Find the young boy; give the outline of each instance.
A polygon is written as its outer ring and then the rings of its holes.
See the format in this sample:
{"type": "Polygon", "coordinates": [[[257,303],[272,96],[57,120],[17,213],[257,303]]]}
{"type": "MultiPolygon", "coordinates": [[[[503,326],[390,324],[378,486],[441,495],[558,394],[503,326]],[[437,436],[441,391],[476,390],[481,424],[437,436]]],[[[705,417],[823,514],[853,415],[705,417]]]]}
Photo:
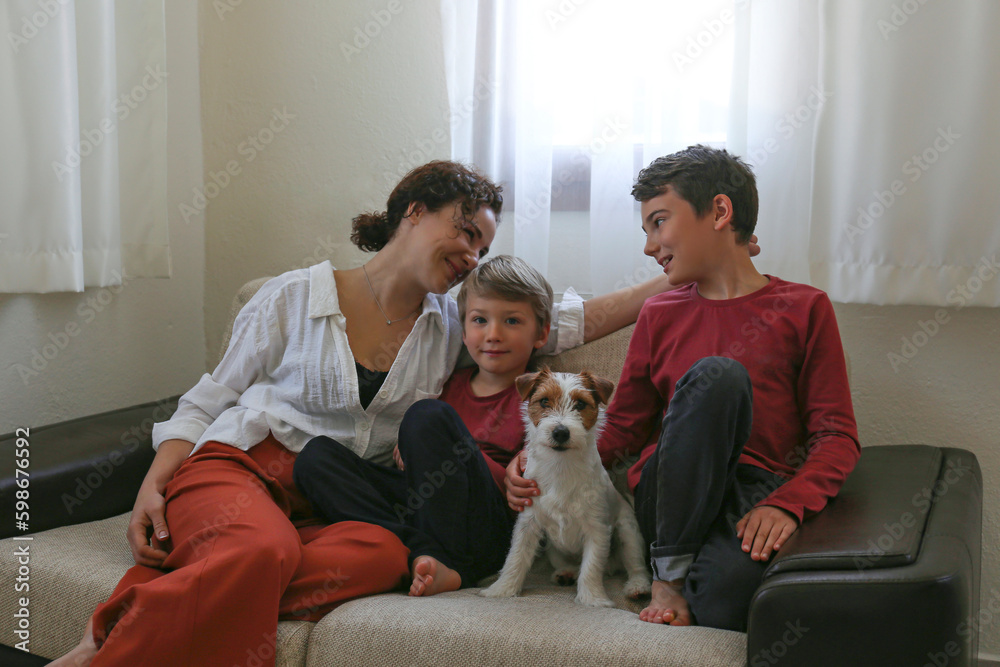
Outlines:
{"type": "Polygon", "coordinates": [[[329,438],[314,438],[298,456],[294,470],[295,483],[327,521],[355,520],[378,524],[394,532],[410,550],[411,568],[414,574],[410,595],[428,595],[470,585],[501,568],[510,545],[513,517],[507,507],[502,490],[506,464],[523,447],[524,431],[515,379],[525,372],[534,351],[542,347],[548,339],[553,295],[551,287],[541,274],[518,258],[500,255],[481,264],[465,279],[457,299],[463,330],[463,341],[477,366],[456,371],[446,383],[439,400],[420,400],[404,414],[395,455],[396,469],[368,462],[329,438]]]}
{"type": "Polygon", "coordinates": [[[454,407],[479,447],[498,487],[503,491],[506,465],[524,446],[524,426],[521,414],[522,400],[514,385],[516,378],[526,372],[534,352],[545,344],[548,338],[553,295],[551,286],[540,273],[521,259],[506,254],[486,261],[467,277],[456,299],[463,324],[463,341],[477,366],[456,371],[445,385],[440,399],[454,407]]]}
{"type": "MultiPolygon", "coordinates": [[[[745,631],[750,600],[759,586],[770,554],[780,548],[803,520],[820,511],[838,491],[860,455],[843,351],[832,305],[823,291],[758,273],[745,249],[756,223],[758,197],[750,167],[725,151],[698,145],[658,159],[641,171],[631,194],[641,203],[642,226],[647,235],[644,251],[661,265],[672,284],[683,287],[649,298],[640,313],[599,447],[606,466],[627,453],[642,453],[628,472],[639,522],[650,549],[654,578],[652,600],[639,617],[652,623],[692,624],[745,631]]],[[[507,498],[519,506],[538,490],[528,490],[513,464],[507,473],[518,490],[507,498]]]]}

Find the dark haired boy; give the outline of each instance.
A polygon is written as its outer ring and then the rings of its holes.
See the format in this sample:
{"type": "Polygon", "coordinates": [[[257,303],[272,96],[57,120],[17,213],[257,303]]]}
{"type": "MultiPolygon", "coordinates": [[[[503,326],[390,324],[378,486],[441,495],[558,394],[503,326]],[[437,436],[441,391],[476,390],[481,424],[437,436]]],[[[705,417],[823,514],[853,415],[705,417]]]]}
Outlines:
{"type": "MultiPolygon", "coordinates": [[[[758,273],[745,249],[758,217],[755,179],[747,164],[723,150],[698,145],[658,159],[640,172],[632,194],[641,204],[642,226],[647,235],[644,253],[656,259],[677,289],[649,298],[641,310],[599,447],[606,466],[627,453],[642,453],[628,473],[639,522],[649,546],[654,577],[652,601],[639,617],[652,623],[692,624],[745,631],[750,601],[761,581],[768,557],[785,543],[803,520],[823,509],[853,468],[860,454],[843,350],[832,305],[823,291],[758,273]]],[[[508,486],[520,484],[508,467],[508,486]]],[[[508,493],[508,502],[524,504],[517,494],[508,493]]]]}

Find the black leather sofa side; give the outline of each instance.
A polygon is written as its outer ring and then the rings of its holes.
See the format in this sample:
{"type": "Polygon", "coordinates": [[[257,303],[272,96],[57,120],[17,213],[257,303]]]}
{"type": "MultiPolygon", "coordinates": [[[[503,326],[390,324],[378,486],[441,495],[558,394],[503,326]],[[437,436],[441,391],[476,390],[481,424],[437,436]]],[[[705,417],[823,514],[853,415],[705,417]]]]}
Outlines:
{"type": "Polygon", "coordinates": [[[178,396],[172,398],[38,428],[29,428],[26,437],[24,430],[0,436],[0,516],[10,518],[0,523],[0,538],[29,534],[54,528],[102,519],[132,510],[139,487],[155,454],[151,444],[152,424],[169,418],[176,409],[178,396]],[[27,479],[28,530],[23,530],[17,522],[19,479],[27,479]],[[18,458],[28,460],[26,475],[16,472],[18,458]]]}
{"type": "Polygon", "coordinates": [[[977,664],[982,515],[982,474],[975,455],[965,450],[912,445],[864,448],[859,464],[838,495],[823,512],[805,524],[770,567],[751,605],[747,646],[749,667],[779,664],[783,666],[973,667],[977,664]]]}

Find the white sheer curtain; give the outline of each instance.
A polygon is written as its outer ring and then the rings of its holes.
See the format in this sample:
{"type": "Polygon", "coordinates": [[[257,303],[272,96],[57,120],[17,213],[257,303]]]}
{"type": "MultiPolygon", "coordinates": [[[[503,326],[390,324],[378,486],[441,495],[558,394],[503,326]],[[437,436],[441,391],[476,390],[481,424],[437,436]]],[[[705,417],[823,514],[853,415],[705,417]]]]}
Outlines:
{"type": "Polygon", "coordinates": [[[891,0],[804,3],[793,0],[769,0],[737,4],[737,53],[728,147],[754,162],[762,198],[758,231],[764,249],[757,266],[788,279],[815,284],[840,302],[966,306],[1000,306],[1000,220],[994,200],[1000,184],[996,161],[1000,151],[1000,78],[1000,45],[994,31],[1000,23],[1000,3],[969,0],[941,3],[898,2],[891,0]]]}
{"type": "Polygon", "coordinates": [[[446,68],[452,116],[452,157],[474,163],[505,184],[507,203],[495,248],[521,256],[546,274],[557,289],[573,284],[581,293],[602,293],[649,278],[659,268],[642,256],[643,238],[630,190],[637,170],[652,158],[699,141],[721,145],[725,138],[734,27],[731,0],[714,0],[696,5],[625,0],[617,3],[539,3],[526,0],[442,0],[446,68]]]}
{"type": "Polygon", "coordinates": [[[166,93],[168,73],[165,66],[163,0],[6,0],[0,12],[0,32],[7,42],[0,50],[0,145],[5,147],[0,169],[0,292],[82,291],[87,286],[117,285],[134,277],[169,277],[166,194],[166,93]]]}
{"type": "Polygon", "coordinates": [[[756,262],[763,271],[821,287],[839,302],[1000,306],[1000,226],[991,200],[1000,183],[993,161],[1000,152],[1000,81],[993,73],[1000,64],[1000,43],[991,32],[1000,22],[1000,4],[965,0],[953,2],[742,0],[704,3],[648,2],[538,4],[524,0],[442,1],[454,158],[475,162],[508,186],[511,202],[495,246],[528,259],[551,278],[598,294],[652,275],[641,256],[641,232],[629,190],[637,170],[656,157],[698,141],[726,147],[754,164],[761,196],[758,232],[764,250],[756,262]]]}

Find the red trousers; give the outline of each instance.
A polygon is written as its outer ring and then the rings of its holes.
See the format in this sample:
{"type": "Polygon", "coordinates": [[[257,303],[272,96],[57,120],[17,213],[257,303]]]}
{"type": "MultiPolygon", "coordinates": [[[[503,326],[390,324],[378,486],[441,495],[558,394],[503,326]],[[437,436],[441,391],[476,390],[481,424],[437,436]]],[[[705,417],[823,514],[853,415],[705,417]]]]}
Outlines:
{"type": "Polygon", "coordinates": [[[108,601],[98,607],[93,616],[93,637],[100,648],[92,666],[274,666],[278,619],[315,621],[346,600],[396,589],[408,581],[408,550],[394,534],[378,526],[351,521],[325,525],[311,516],[309,504],[293,485],[292,472],[295,456],[271,436],[246,452],[220,443],[208,443],[182,464],[166,487],[166,520],[171,534],[169,554],[161,569],[137,565],[128,570],[108,601]]]}

